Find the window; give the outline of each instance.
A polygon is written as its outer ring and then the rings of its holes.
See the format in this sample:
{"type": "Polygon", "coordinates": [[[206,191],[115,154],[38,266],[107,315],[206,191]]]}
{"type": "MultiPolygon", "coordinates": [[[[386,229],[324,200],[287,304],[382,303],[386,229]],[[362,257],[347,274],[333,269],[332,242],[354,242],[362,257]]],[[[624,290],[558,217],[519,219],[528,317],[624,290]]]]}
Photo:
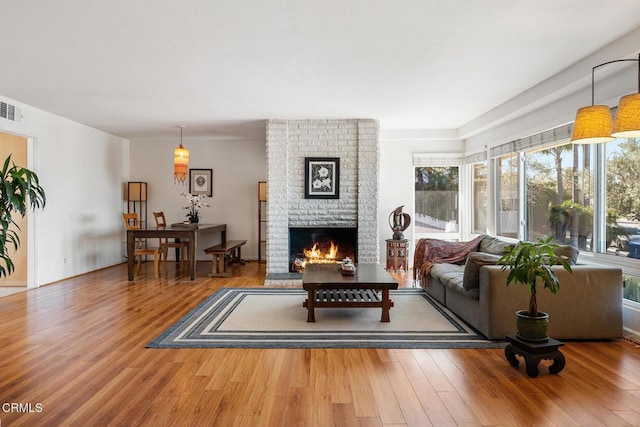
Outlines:
{"type": "Polygon", "coordinates": [[[472,229],[473,233],[483,234],[487,232],[487,163],[485,162],[473,164],[473,175],[472,190],[473,198],[472,221],[473,226],[472,229]]]}
{"type": "Polygon", "coordinates": [[[554,242],[571,245],[591,254],[594,261],[620,266],[623,270],[625,286],[624,297],[628,304],[640,304],[640,138],[620,139],[604,144],[569,144],[572,125],[565,125],[557,128],[492,147],[488,150],[489,174],[484,171],[476,158],[466,163],[473,166],[473,178],[470,182],[473,200],[472,211],[468,219],[475,233],[483,229],[482,213],[488,212],[480,206],[489,193],[491,200],[489,215],[483,219],[490,233],[494,227],[497,235],[532,241],[540,237],[554,236],[554,242]]]}
{"type": "Polygon", "coordinates": [[[638,176],[640,161],[640,138],[621,139],[604,144],[606,200],[605,239],[605,255],[612,263],[623,266],[624,273],[623,278],[624,282],[623,297],[628,300],[640,303],[640,268],[638,260],[640,256],[640,184],[638,176]]]}
{"type": "Polygon", "coordinates": [[[631,258],[640,258],[640,182],[638,177],[640,170],[640,141],[636,139],[618,139],[605,145],[606,171],[606,210],[607,214],[606,221],[606,246],[608,254],[631,258]]]}
{"type": "Polygon", "coordinates": [[[497,230],[497,234],[501,236],[516,238],[518,237],[518,155],[515,153],[498,158],[497,161],[497,171],[498,175],[497,182],[498,205],[496,222],[497,230]]]}
{"type": "Polygon", "coordinates": [[[593,230],[593,190],[591,145],[576,145],[569,143],[525,153],[526,229],[526,239],[532,240],[553,235],[556,243],[569,244],[582,250],[591,251],[593,230]]]}
{"type": "Polygon", "coordinates": [[[445,167],[429,167],[421,166],[415,168],[415,233],[459,233],[458,207],[459,179],[459,167],[455,166],[445,167]]]}
{"type": "Polygon", "coordinates": [[[623,277],[624,285],[623,294],[623,298],[636,302],[640,302],[640,278],[633,276],[624,274],[623,277]]]}

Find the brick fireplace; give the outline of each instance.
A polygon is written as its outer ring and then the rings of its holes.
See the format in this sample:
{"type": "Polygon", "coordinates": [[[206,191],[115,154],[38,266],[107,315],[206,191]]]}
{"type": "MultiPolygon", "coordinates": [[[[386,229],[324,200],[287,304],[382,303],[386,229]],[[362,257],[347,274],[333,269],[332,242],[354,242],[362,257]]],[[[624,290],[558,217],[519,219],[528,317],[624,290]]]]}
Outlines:
{"type": "Polygon", "coordinates": [[[379,129],[377,121],[370,119],[345,119],[341,120],[268,120],[266,124],[268,197],[267,212],[267,276],[265,285],[279,285],[290,278],[289,228],[331,227],[336,228],[357,228],[357,256],[359,262],[378,262],[378,181],[379,159],[378,137],[379,129]],[[305,157],[340,157],[340,199],[305,199],[304,180],[305,157]]]}
{"type": "Polygon", "coordinates": [[[303,271],[307,263],[334,263],[349,257],[352,261],[357,262],[357,228],[349,227],[289,227],[289,271],[294,272],[298,272],[303,271]]]}

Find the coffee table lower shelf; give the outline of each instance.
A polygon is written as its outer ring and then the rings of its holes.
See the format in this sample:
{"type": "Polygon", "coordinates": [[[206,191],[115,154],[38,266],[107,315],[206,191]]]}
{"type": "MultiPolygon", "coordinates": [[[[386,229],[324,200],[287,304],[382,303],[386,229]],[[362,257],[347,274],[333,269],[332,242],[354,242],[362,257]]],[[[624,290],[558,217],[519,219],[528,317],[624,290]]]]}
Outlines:
{"type": "Polygon", "coordinates": [[[379,292],[372,289],[324,289],[308,289],[308,298],[303,303],[303,307],[308,308],[308,317],[307,322],[315,322],[314,308],[329,307],[335,308],[342,307],[367,308],[375,308],[379,307],[382,309],[381,322],[390,322],[389,309],[395,305],[389,297],[389,291],[385,289],[379,292]]]}

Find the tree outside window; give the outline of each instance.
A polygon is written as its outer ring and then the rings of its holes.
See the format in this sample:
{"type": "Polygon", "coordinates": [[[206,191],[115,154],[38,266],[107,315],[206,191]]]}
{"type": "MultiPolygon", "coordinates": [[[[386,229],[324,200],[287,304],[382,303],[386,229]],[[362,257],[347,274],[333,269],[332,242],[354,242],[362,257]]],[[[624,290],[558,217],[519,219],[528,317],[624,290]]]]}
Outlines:
{"type": "Polygon", "coordinates": [[[442,233],[455,233],[459,232],[458,219],[459,167],[415,167],[415,233],[427,233],[431,232],[442,233]]]}

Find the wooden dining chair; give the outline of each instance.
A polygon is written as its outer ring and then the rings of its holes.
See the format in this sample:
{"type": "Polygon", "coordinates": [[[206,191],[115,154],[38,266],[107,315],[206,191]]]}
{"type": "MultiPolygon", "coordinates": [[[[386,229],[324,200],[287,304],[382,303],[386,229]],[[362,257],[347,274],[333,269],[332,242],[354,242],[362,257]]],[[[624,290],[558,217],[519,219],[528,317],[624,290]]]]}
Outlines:
{"type": "MultiPolygon", "coordinates": [[[[178,248],[180,251],[180,262],[181,266],[185,260],[188,261],[189,245],[189,241],[175,241],[175,239],[163,238],[160,241],[160,246],[164,247],[168,250],[170,248],[178,248]]],[[[154,219],[158,228],[165,228],[167,225],[163,210],[159,212],[153,212],[154,219]]]]}
{"type": "MultiPolygon", "coordinates": [[[[139,274],[141,267],[142,256],[153,256],[154,264],[154,275],[157,280],[159,277],[159,272],[160,262],[162,262],[164,256],[164,268],[165,276],[167,273],[167,248],[160,245],[155,247],[145,246],[142,239],[136,239],[134,257],[138,257],[136,274],[139,274]]],[[[140,225],[137,213],[122,213],[127,230],[140,229],[140,225]]]]}

